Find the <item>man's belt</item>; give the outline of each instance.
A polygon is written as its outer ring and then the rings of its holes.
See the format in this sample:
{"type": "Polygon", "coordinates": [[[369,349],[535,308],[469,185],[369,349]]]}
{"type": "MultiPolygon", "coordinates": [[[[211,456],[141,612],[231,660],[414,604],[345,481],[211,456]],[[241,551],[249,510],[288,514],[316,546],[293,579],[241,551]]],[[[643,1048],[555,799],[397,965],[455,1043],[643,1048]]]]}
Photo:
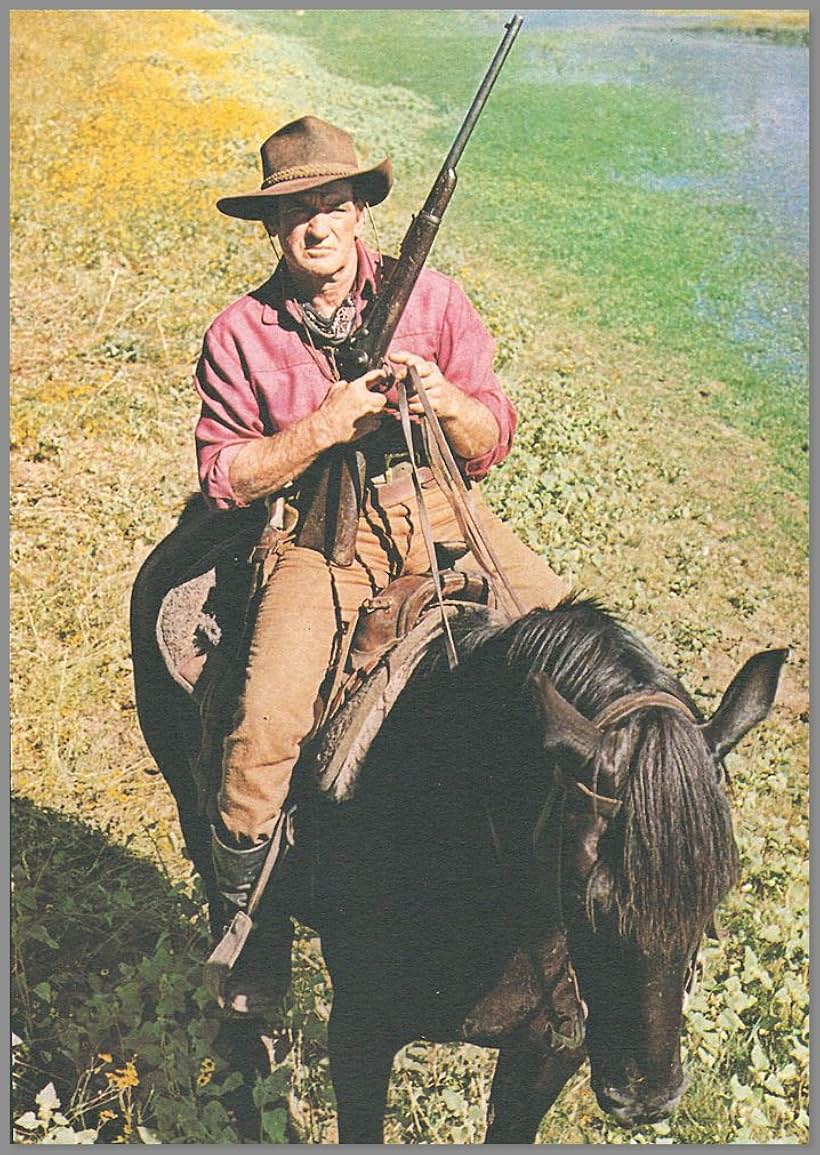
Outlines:
{"type": "MultiPolygon", "coordinates": [[[[367,483],[373,490],[373,497],[380,508],[387,509],[394,505],[406,501],[414,495],[413,468],[409,456],[399,463],[387,469],[384,474],[369,478],[367,483]]],[[[418,469],[419,483],[425,488],[436,482],[432,469],[423,466],[418,469]]]]}
{"type": "MultiPolygon", "coordinates": [[[[396,480],[397,477],[406,475],[412,472],[410,457],[407,449],[395,451],[390,451],[373,455],[367,455],[366,472],[366,480],[378,486],[396,480]]],[[[416,453],[416,462],[420,465],[425,464],[425,460],[416,453]]]]}

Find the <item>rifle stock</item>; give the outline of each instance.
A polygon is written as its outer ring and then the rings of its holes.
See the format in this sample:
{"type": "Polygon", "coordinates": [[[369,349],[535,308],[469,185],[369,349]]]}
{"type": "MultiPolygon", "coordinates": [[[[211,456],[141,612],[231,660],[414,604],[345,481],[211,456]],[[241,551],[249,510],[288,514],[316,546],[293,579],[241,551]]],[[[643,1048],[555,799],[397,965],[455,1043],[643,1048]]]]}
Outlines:
{"type": "MultiPolygon", "coordinates": [[[[359,327],[336,352],[336,364],[343,379],[352,380],[383,364],[399,322],[434,242],[440,224],[457,184],[456,167],[523,21],[516,14],[505,27],[505,32],[464,120],[420,212],[414,216],[401,244],[399,256],[386,282],[381,288],[359,327]]],[[[306,473],[301,523],[298,534],[299,545],[320,550],[338,565],[350,565],[353,560],[357,523],[364,485],[366,455],[357,443],[329,449],[306,473]]]]}

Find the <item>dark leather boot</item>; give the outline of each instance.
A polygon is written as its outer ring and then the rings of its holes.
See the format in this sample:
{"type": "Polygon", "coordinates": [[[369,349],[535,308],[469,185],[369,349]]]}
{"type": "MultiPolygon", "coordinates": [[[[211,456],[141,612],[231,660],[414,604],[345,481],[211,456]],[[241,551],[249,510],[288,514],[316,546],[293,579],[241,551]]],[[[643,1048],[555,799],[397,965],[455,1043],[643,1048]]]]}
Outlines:
{"type": "MultiPolygon", "coordinates": [[[[275,1015],[290,984],[291,968],[292,926],[290,918],[275,906],[268,895],[261,904],[250,933],[235,963],[221,980],[216,997],[220,1006],[238,1015],[275,1015]]],[[[239,911],[246,911],[251,893],[269,852],[271,841],[246,849],[232,848],[219,838],[212,827],[212,855],[221,908],[211,924],[220,928],[215,935],[217,942],[225,935],[239,911]]]]}

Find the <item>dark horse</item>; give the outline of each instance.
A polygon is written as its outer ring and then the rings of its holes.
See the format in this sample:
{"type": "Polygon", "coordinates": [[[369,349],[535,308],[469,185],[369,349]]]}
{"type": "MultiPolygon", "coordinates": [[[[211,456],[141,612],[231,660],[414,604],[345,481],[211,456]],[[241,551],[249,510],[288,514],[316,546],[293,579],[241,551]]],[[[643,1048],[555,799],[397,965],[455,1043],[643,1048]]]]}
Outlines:
{"type": "MultiPolygon", "coordinates": [[[[509,625],[497,625],[474,609],[456,622],[461,665],[452,673],[437,653],[425,660],[389,715],[355,780],[310,789],[303,777],[297,820],[298,838],[283,880],[292,912],[319,931],[334,990],[329,1042],[341,1143],[382,1142],[386,1092],[394,1053],[411,1039],[470,1040],[499,1048],[486,1141],[532,1143],[544,1114],[586,1056],[590,1060],[593,1089],[602,1108],[626,1126],[659,1120],[673,1111],[685,1088],[679,1041],[686,975],[717,906],[737,879],[738,865],[721,759],[771,708],[785,651],[773,650],[752,657],[732,682],[715,714],[706,722],[687,694],[634,635],[591,600],[570,600],[551,612],[536,610],[509,625]],[[588,1013],[585,1039],[556,1041],[537,988],[540,963],[556,941],[567,946],[588,1013]]],[[[180,773],[183,739],[178,737],[175,791],[182,812],[180,773]]],[[[174,745],[167,728],[161,755],[167,759],[174,745]]],[[[182,814],[189,839],[196,824],[182,814]]]]}
{"type": "Polygon", "coordinates": [[[491,1099],[487,1142],[533,1142],[541,1119],[586,1053],[599,1105],[626,1126],[659,1120],[672,1112],[684,1089],[678,1041],[687,972],[716,907],[736,880],[738,865],[720,758],[770,710],[785,651],[769,651],[746,662],[712,718],[704,723],[690,698],[636,637],[591,601],[569,601],[552,612],[534,611],[505,628],[474,623],[460,631],[461,664],[454,674],[434,658],[405,691],[374,744],[352,796],[336,806],[316,800],[298,878],[316,880],[303,912],[318,924],[334,987],[330,1050],[342,1142],[380,1142],[391,1058],[404,1043],[419,1037],[440,1041],[469,1038],[501,1048],[491,1099]],[[514,1007],[527,1006],[518,987],[532,978],[520,965],[520,950],[536,958],[560,914],[588,1016],[585,1044],[557,1048],[537,1004],[515,1019],[514,1007]],[[494,991],[497,1026],[475,1018],[494,991]]]}

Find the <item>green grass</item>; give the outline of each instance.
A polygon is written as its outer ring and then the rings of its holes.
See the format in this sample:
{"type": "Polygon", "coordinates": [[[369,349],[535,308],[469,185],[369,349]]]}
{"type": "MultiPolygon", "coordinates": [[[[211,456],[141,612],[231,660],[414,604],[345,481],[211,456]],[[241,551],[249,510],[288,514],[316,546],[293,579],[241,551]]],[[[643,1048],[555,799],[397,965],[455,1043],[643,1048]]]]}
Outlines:
{"type": "MultiPolygon", "coordinates": [[[[391,147],[413,179],[401,182],[379,215],[386,246],[395,246],[427,181],[428,133],[449,137],[431,102],[400,88],[368,88],[372,76],[340,82],[305,48],[282,34],[246,37],[202,12],[16,12],[12,24],[12,516],[13,938],[14,1114],[19,1142],[218,1142],[248,1138],[336,1140],[325,1039],[330,992],[312,934],[299,930],[293,1008],[277,1040],[273,1070],[261,1078],[235,1070],[234,1048],[199,982],[208,940],[198,887],[183,853],[173,802],[142,744],[134,709],[127,624],[129,590],[142,560],[172,525],[196,482],[191,432],[198,407],[189,378],[204,329],[219,308],[267,274],[269,249],[257,229],[219,217],[212,204],[224,191],[255,184],[258,144],[272,127],[312,107],[355,127],[374,150],[391,147]],[[32,145],[49,129],[50,163],[32,145]]],[[[740,663],[757,649],[788,644],[792,650],[774,714],[730,760],[744,880],[723,911],[728,939],[708,948],[706,977],[685,1030],[693,1086],[669,1123],[628,1136],[602,1117],[581,1072],[541,1127],[542,1142],[805,1142],[807,1135],[807,685],[806,506],[772,462],[768,443],[716,415],[736,394],[715,382],[700,390],[686,355],[665,353],[624,323],[598,324],[580,273],[547,263],[536,281],[514,271],[520,258],[473,231],[475,206],[466,175],[434,253],[437,266],[458,275],[496,337],[503,381],[520,411],[519,435],[510,460],[486,482],[488,499],[559,571],[612,606],[684,680],[708,713],[740,663]]],[[[396,1061],[387,1131],[391,1142],[480,1142],[494,1055],[478,1049],[413,1044],[396,1061]]],[[[483,65],[486,45],[463,46],[459,100],[483,65]]],[[[407,25],[420,49],[426,15],[410,12],[407,25]]],[[[432,14],[433,28],[445,33],[451,14],[432,14]]],[[[494,14],[485,15],[488,41],[496,38],[494,14]]]]}

